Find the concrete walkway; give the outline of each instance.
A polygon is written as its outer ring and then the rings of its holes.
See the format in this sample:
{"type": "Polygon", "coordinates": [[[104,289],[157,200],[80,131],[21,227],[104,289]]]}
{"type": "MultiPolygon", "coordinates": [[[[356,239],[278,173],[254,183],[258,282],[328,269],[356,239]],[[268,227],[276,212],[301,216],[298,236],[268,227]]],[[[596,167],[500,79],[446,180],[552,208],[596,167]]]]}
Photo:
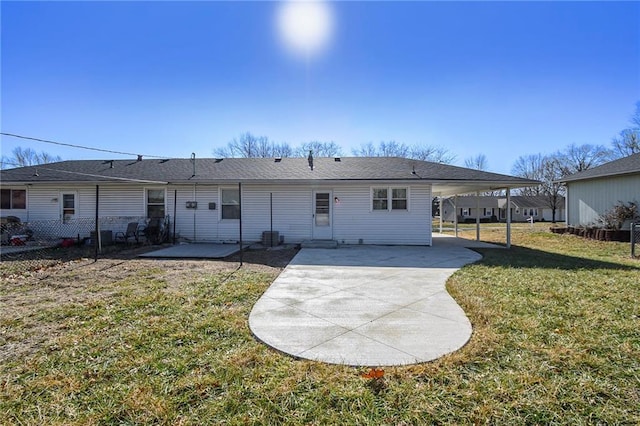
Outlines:
{"type": "Polygon", "coordinates": [[[337,249],[302,249],[253,307],[248,324],[256,337],[271,347],[296,357],[330,363],[363,366],[382,366],[403,365],[430,361],[463,347],[471,335],[471,324],[463,311],[444,288],[447,278],[463,265],[479,260],[481,256],[475,252],[455,244],[458,239],[450,240],[446,237],[432,247],[382,246],[342,246],[337,249]]]}

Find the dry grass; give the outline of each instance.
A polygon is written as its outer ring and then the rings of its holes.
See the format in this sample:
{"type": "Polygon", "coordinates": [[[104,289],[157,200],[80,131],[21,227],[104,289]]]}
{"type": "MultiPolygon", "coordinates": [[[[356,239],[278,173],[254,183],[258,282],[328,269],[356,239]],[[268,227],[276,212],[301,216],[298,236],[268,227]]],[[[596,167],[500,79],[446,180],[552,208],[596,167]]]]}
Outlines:
{"type": "MultiPolygon", "coordinates": [[[[297,360],[276,352],[255,341],[247,327],[247,317],[253,304],[278,274],[283,258],[270,267],[264,259],[237,270],[234,262],[183,263],[111,260],[115,264],[103,270],[76,265],[59,266],[21,279],[3,277],[0,286],[0,342],[5,348],[37,335],[40,341],[18,355],[8,353],[0,366],[0,424],[407,424],[444,423],[469,424],[640,424],[640,345],[639,328],[640,264],[628,258],[628,244],[594,242],[537,230],[522,230],[513,235],[513,250],[483,250],[484,259],[455,273],[447,287],[469,315],[475,331],[466,347],[434,362],[401,368],[386,368],[383,386],[375,387],[360,376],[361,369],[297,360]]],[[[497,231],[483,233],[484,239],[503,239],[497,231]]]]}

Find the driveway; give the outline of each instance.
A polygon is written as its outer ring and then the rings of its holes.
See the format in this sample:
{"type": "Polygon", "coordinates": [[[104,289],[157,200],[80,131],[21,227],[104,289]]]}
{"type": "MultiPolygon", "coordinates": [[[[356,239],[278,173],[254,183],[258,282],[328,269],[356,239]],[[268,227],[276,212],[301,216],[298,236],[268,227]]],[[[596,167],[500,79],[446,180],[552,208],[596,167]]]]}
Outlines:
{"type": "Polygon", "coordinates": [[[330,363],[363,366],[382,366],[403,365],[430,361],[457,350],[467,342],[472,332],[471,324],[463,311],[444,288],[447,278],[463,265],[477,261],[482,257],[478,253],[454,244],[439,244],[432,247],[342,246],[337,249],[302,249],[252,308],[249,319],[250,329],[259,340],[278,350],[296,357],[330,363]]]}

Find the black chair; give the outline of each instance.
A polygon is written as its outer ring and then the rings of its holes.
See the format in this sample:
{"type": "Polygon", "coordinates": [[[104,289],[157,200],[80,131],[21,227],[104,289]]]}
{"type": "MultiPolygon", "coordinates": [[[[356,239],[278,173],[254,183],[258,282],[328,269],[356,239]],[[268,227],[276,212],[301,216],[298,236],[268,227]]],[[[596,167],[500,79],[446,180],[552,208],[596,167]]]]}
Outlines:
{"type": "Polygon", "coordinates": [[[136,243],[139,243],[138,222],[130,222],[127,226],[126,232],[116,232],[115,237],[116,242],[121,242],[128,243],[130,238],[134,239],[136,243]]]}

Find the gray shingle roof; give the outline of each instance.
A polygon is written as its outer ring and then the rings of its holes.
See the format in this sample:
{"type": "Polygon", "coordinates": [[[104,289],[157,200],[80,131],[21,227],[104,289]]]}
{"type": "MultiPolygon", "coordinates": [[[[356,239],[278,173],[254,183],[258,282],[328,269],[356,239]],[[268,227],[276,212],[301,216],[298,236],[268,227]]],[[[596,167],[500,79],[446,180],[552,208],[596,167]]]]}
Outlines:
{"type": "Polygon", "coordinates": [[[189,159],[177,159],[159,160],[155,159],[106,161],[102,160],[83,160],[65,161],[43,165],[1,170],[1,182],[106,182],[135,180],[173,183],[188,182],[214,183],[219,182],[257,182],[278,181],[282,182],[340,180],[400,180],[404,181],[417,180],[424,180],[436,182],[492,182],[514,186],[532,184],[531,180],[500,174],[437,163],[394,157],[343,157],[337,161],[333,158],[314,158],[314,170],[310,170],[307,158],[282,158],[279,162],[272,158],[230,158],[224,159],[204,158],[195,160],[195,164],[189,159]]]}
{"type": "Polygon", "coordinates": [[[611,176],[627,174],[633,174],[640,173],[640,153],[637,153],[630,156],[618,159],[584,171],[576,173],[559,180],[561,182],[569,182],[581,180],[600,178],[611,176]]]}

